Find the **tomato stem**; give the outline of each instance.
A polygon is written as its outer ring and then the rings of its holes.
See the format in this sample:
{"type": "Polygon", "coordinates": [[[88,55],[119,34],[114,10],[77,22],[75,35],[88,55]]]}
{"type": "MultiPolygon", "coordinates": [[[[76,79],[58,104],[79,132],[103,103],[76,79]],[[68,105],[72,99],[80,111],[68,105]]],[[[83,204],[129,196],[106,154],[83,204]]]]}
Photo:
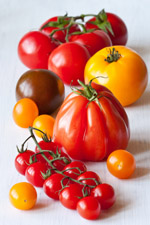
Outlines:
{"type": "Polygon", "coordinates": [[[115,62],[119,60],[118,59],[122,56],[121,55],[115,48],[111,49],[113,50],[109,49],[109,54],[108,54],[106,59],[103,60],[106,61],[109,63],[115,62]]]}

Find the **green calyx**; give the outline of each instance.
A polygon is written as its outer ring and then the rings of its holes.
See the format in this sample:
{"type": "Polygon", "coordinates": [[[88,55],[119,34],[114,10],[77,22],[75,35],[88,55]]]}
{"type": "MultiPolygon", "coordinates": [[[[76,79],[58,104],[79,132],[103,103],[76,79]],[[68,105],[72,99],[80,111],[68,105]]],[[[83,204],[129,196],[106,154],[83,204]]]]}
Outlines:
{"type": "Polygon", "coordinates": [[[109,49],[109,54],[108,54],[106,59],[103,59],[109,63],[116,62],[118,61],[118,60],[121,56],[121,55],[118,51],[117,52],[115,48],[111,49],[113,50],[109,49]]]}

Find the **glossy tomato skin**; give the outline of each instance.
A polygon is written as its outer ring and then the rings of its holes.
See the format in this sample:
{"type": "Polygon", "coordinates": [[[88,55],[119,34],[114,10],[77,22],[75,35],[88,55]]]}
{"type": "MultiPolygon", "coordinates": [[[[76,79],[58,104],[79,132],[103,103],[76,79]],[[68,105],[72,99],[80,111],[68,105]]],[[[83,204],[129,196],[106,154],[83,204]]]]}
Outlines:
{"type": "MultiPolygon", "coordinates": [[[[112,44],[115,45],[126,45],[128,38],[128,31],[126,25],[122,19],[118,16],[112,13],[107,12],[106,15],[107,13],[107,21],[110,22],[112,29],[114,33],[114,35],[112,35],[108,30],[108,34],[112,41],[112,44]]],[[[97,20],[96,19],[94,16],[93,18],[86,22],[86,27],[87,29],[98,28],[96,25],[89,23],[90,22],[97,20]]]]}
{"type": "Polygon", "coordinates": [[[78,176],[83,173],[87,171],[86,165],[81,161],[72,161],[72,162],[65,166],[63,170],[65,170],[64,174],[74,179],[77,179],[78,176]]]}
{"type": "Polygon", "coordinates": [[[28,166],[29,162],[31,156],[35,154],[36,153],[30,150],[26,150],[25,152],[21,153],[18,154],[15,159],[15,167],[20,174],[25,175],[25,172],[28,166]]]}
{"type": "Polygon", "coordinates": [[[93,81],[102,85],[103,85],[109,89],[124,107],[130,105],[139,99],[144,92],[147,86],[148,80],[148,73],[146,65],[144,61],[138,53],[131,49],[125,46],[110,46],[108,51],[108,48],[104,48],[99,51],[89,59],[85,67],[84,75],[85,83],[89,83],[90,80],[97,77],[98,73],[99,77],[93,81]],[[107,61],[105,61],[110,51],[112,52],[114,48],[120,55],[117,61],[114,61],[110,63],[107,61]]]}
{"type": "Polygon", "coordinates": [[[47,167],[44,163],[38,162],[34,162],[36,163],[33,163],[27,167],[25,174],[27,180],[33,185],[37,187],[43,187],[44,179],[41,173],[42,171],[42,173],[46,173],[47,169],[47,167]]]}
{"type": "Polygon", "coordinates": [[[91,56],[95,54],[96,52],[105,47],[111,46],[112,44],[110,37],[103,31],[101,30],[96,30],[96,31],[89,33],[87,33],[76,36],[76,39],[74,36],[74,42],[80,43],[81,44],[85,46],[88,50],[91,56]]]}
{"type": "Polygon", "coordinates": [[[100,216],[101,212],[101,206],[97,199],[91,196],[89,196],[82,198],[77,204],[77,210],[80,215],[81,216],[86,219],[90,220],[94,220],[98,218],[100,216]]]}
{"type": "Polygon", "coordinates": [[[93,186],[97,186],[101,181],[99,175],[96,173],[92,171],[87,171],[83,173],[77,177],[77,181],[78,180],[85,184],[93,186]]]}
{"type": "Polygon", "coordinates": [[[23,98],[29,98],[31,99],[37,104],[39,111],[40,114],[50,114],[56,110],[62,103],[64,99],[64,85],[60,78],[57,75],[50,71],[41,69],[36,69],[34,70],[29,70],[23,74],[22,75],[19,79],[16,86],[16,99],[19,100],[23,98]]]}
{"type": "Polygon", "coordinates": [[[61,45],[53,51],[48,60],[48,69],[52,71],[58,75],[62,80],[65,83],[69,85],[72,81],[73,86],[78,84],[77,79],[80,79],[82,82],[84,79],[84,68],[87,61],[90,57],[90,55],[87,49],[82,45],[78,43],[72,42],[68,42],[70,43],[65,43],[61,45]]]}
{"type": "Polygon", "coordinates": [[[24,65],[31,69],[47,69],[47,66],[48,58],[50,54],[58,45],[58,44],[45,34],[39,31],[33,31],[29,32],[22,37],[18,45],[18,54],[20,59],[24,65]]]}
{"type": "Polygon", "coordinates": [[[56,117],[53,132],[53,140],[57,143],[64,147],[70,157],[78,160],[99,161],[105,158],[113,151],[119,148],[119,146],[127,146],[129,140],[130,134],[128,118],[126,113],[124,109],[118,101],[107,88],[100,85],[93,84],[99,94],[97,95],[102,97],[98,99],[101,107],[94,101],[89,103],[88,99],[82,96],[75,93],[71,93],[65,100],[60,109],[56,117]]]}
{"type": "Polygon", "coordinates": [[[108,184],[104,183],[103,183],[101,184],[100,184],[93,189],[92,188],[91,195],[91,196],[95,197],[99,202],[101,206],[101,209],[104,210],[108,209],[113,206],[116,200],[116,197],[115,192],[112,186],[108,184]]]}

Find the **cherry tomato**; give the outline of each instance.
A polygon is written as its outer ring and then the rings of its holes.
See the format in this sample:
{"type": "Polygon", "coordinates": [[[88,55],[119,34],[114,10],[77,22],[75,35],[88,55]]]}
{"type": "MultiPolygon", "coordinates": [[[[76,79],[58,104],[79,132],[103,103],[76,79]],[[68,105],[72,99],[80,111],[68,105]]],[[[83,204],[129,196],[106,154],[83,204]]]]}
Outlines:
{"type": "Polygon", "coordinates": [[[64,99],[64,85],[60,78],[54,73],[48,70],[39,69],[35,69],[33,70],[29,70],[26,72],[22,74],[22,75],[19,79],[16,86],[16,99],[19,100],[23,98],[29,98],[33,100],[37,105],[39,110],[39,114],[50,114],[54,112],[62,103],[64,99]]]}
{"type": "Polygon", "coordinates": [[[130,177],[133,173],[136,167],[136,162],[134,156],[129,152],[125,150],[119,149],[110,154],[107,160],[107,167],[110,173],[116,177],[120,178],[121,179],[125,179],[130,177]]]}
{"type": "Polygon", "coordinates": [[[87,61],[90,57],[90,55],[87,49],[82,45],[78,43],[72,42],[68,42],[70,43],[65,43],[61,45],[53,51],[49,57],[48,62],[48,69],[52,71],[58,75],[62,80],[65,83],[69,85],[72,82],[73,85],[77,85],[77,79],[80,79],[82,82],[84,79],[84,68],[87,61]]]}
{"type": "MultiPolygon", "coordinates": [[[[48,138],[52,137],[53,132],[53,128],[55,120],[52,116],[44,114],[42,115],[41,115],[37,117],[36,118],[33,122],[33,127],[42,131],[47,134],[48,138]]],[[[41,138],[43,135],[40,131],[36,131],[35,129],[35,134],[39,137],[41,138]]]]}
{"type": "Polygon", "coordinates": [[[12,186],[9,192],[9,198],[12,205],[18,209],[23,210],[28,210],[32,208],[33,208],[36,203],[37,197],[37,193],[34,187],[30,184],[26,182],[19,182],[21,183],[16,183],[16,184],[12,186]]]}
{"type": "Polygon", "coordinates": [[[54,200],[59,200],[59,196],[61,189],[62,191],[62,186],[61,182],[63,179],[63,185],[65,185],[69,183],[69,180],[66,178],[65,180],[64,177],[62,174],[54,173],[56,174],[52,174],[49,178],[48,177],[45,181],[43,185],[44,192],[51,198],[56,199],[54,200]]]}
{"type": "Polygon", "coordinates": [[[86,219],[90,220],[94,220],[98,218],[100,216],[101,210],[101,206],[97,199],[91,196],[86,196],[88,197],[85,197],[78,201],[77,206],[77,210],[80,215],[81,216],[86,219]]]}
{"type": "Polygon", "coordinates": [[[24,65],[31,69],[47,69],[48,67],[47,62],[48,64],[48,58],[50,54],[58,45],[58,43],[57,43],[50,38],[50,37],[43,33],[39,31],[32,31],[30,32],[29,32],[22,37],[18,45],[18,54],[20,59],[24,65]]]}
{"type": "Polygon", "coordinates": [[[80,174],[84,173],[87,169],[85,165],[82,161],[74,161],[70,163],[66,166],[65,166],[63,170],[65,171],[64,174],[74,179],[76,179],[80,174]]]}
{"type": "Polygon", "coordinates": [[[96,30],[96,31],[88,33],[83,34],[76,36],[76,39],[74,36],[74,42],[80,43],[81,44],[85,46],[88,50],[91,56],[93,55],[99,50],[105,47],[111,46],[112,44],[110,37],[105,32],[101,30],[96,30]]]}
{"type": "Polygon", "coordinates": [[[99,202],[101,206],[101,209],[104,210],[110,208],[114,204],[116,199],[115,192],[112,186],[108,184],[104,183],[102,184],[100,184],[93,189],[92,188],[91,195],[91,196],[96,197],[99,202]]]}
{"type": "Polygon", "coordinates": [[[74,183],[76,184],[71,184],[67,187],[65,188],[60,192],[59,199],[63,206],[70,209],[76,209],[78,201],[81,199],[79,198],[83,198],[83,191],[82,193],[83,186],[80,185],[80,184],[74,183]]]}
{"type": "Polygon", "coordinates": [[[15,166],[17,170],[20,174],[25,175],[25,172],[29,164],[30,157],[36,153],[30,150],[26,150],[25,152],[21,153],[18,154],[15,159],[15,166]]]}
{"type": "Polygon", "coordinates": [[[44,177],[43,179],[42,173],[46,173],[47,169],[47,167],[44,163],[38,162],[34,162],[36,163],[33,163],[27,167],[25,174],[27,180],[33,185],[37,187],[42,187],[44,182],[44,177]]]}
{"type": "MultiPolygon", "coordinates": [[[[114,35],[113,36],[109,30],[108,29],[108,34],[110,37],[112,41],[112,44],[115,45],[126,45],[128,38],[128,33],[127,28],[123,20],[118,16],[112,13],[107,12],[106,15],[107,16],[106,21],[108,21],[111,25],[114,35]]],[[[92,18],[86,22],[86,28],[89,29],[98,28],[98,26],[94,24],[90,23],[91,22],[95,22],[96,20],[96,18],[94,17],[92,18]]]]}
{"type": "Polygon", "coordinates": [[[29,128],[27,127],[32,126],[34,120],[39,114],[38,108],[34,101],[28,98],[24,98],[20,100],[15,104],[15,105],[13,109],[13,118],[16,124],[21,127],[25,128],[29,128]]]}
{"type": "Polygon", "coordinates": [[[93,186],[97,186],[100,182],[100,177],[95,172],[91,171],[87,171],[83,173],[77,177],[77,181],[78,180],[85,184],[93,186]]]}

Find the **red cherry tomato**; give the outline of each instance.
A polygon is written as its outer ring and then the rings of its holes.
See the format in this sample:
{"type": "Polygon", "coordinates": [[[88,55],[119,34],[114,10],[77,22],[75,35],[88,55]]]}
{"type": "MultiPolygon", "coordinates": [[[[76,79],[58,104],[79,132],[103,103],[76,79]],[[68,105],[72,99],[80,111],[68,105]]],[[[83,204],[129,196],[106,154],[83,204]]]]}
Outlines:
{"type": "Polygon", "coordinates": [[[80,185],[80,184],[74,183],[76,184],[71,184],[67,187],[62,190],[59,196],[59,199],[63,206],[70,209],[76,209],[77,204],[81,197],[82,199],[83,197],[83,191],[82,193],[83,186],[80,185]]]}
{"type": "Polygon", "coordinates": [[[78,43],[72,42],[68,42],[70,43],[65,43],[56,48],[51,54],[48,60],[48,69],[54,72],[61,78],[63,82],[69,85],[72,81],[73,86],[78,84],[77,79],[80,79],[82,82],[84,79],[84,71],[85,65],[87,61],[90,57],[90,55],[87,49],[82,45],[78,43]]]}
{"type": "Polygon", "coordinates": [[[91,55],[91,56],[95,54],[98,51],[105,47],[111,46],[112,44],[112,42],[109,36],[104,31],[100,30],[95,30],[94,32],[82,34],[77,36],[73,38],[73,41],[81,44],[85,46],[88,50],[91,55]]]}
{"type": "Polygon", "coordinates": [[[78,176],[77,180],[78,180],[85,184],[93,186],[97,186],[100,182],[100,177],[95,172],[91,171],[87,171],[78,176]]]}
{"type": "Polygon", "coordinates": [[[80,161],[74,161],[70,163],[66,166],[65,166],[63,170],[65,170],[64,174],[74,179],[76,179],[80,174],[84,173],[87,169],[84,163],[80,161]]]}
{"type": "MultiPolygon", "coordinates": [[[[110,22],[112,29],[114,33],[114,35],[112,35],[108,30],[108,35],[109,35],[112,41],[112,44],[115,45],[126,45],[128,37],[128,33],[127,28],[124,22],[121,18],[116,15],[112,13],[108,13],[108,12],[106,13],[107,17],[107,21],[110,22]]],[[[98,26],[91,23],[89,22],[92,22],[96,20],[96,19],[94,16],[93,18],[87,21],[86,24],[86,28],[89,29],[98,28],[98,26]]]]}
{"type": "Polygon", "coordinates": [[[47,167],[44,163],[38,162],[34,162],[36,163],[33,163],[27,167],[25,174],[27,180],[33,185],[37,187],[42,187],[44,182],[44,177],[43,179],[42,173],[46,173],[47,169],[47,167]]]}
{"type": "Polygon", "coordinates": [[[36,153],[30,150],[26,150],[25,152],[21,153],[18,154],[15,159],[15,166],[17,170],[20,174],[25,175],[25,172],[29,164],[29,160],[31,156],[35,154],[36,153]]]}
{"type": "Polygon", "coordinates": [[[62,191],[62,186],[61,182],[63,179],[63,185],[65,185],[69,183],[69,180],[66,178],[65,180],[64,177],[62,174],[55,173],[57,174],[53,174],[48,178],[46,179],[43,185],[44,192],[51,198],[56,199],[54,200],[59,200],[59,196],[61,189],[62,191]]]}
{"type": "Polygon", "coordinates": [[[89,220],[93,220],[97,219],[100,215],[101,211],[101,207],[100,204],[97,199],[91,196],[89,196],[82,198],[79,202],[78,200],[77,206],[77,210],[80,215],[84,218],[89,220]]]}
{"type": "Polygon", "coordinates": [[[50,38],[50,37],[43,33],[39,31],[32,31],[30,32],[29,32],[22,37],[18,45],[18,54],[20,59],[24,64],[25,65],[31,69],[39,69],[37,68],[43,69],[47,69],[48,67],[48,58],[50,54],[58,45],[58,43],[57,43],[50,38]]]}
{"type": "Polygon", "coordinates": [[[104,183],[102,184],[100,184],[93,189],[92,188],[91,195],[92,196],[97,198],[97,199],[100,203],[102,209],[104,210],[109,208],[114,204],[116,199],[115,192],[112,186],[108,184],[104,183]]]}

